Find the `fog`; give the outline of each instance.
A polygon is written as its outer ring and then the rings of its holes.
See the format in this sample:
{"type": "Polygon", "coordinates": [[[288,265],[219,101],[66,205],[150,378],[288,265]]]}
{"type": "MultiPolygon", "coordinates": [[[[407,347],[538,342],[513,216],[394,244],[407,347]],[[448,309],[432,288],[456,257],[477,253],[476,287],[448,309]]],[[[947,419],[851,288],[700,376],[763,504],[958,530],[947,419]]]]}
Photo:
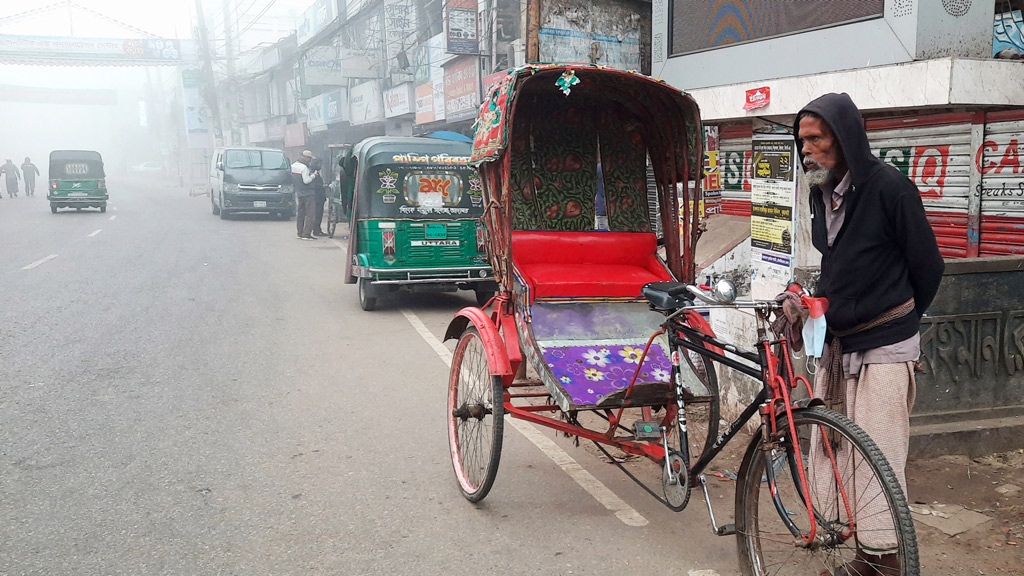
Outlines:
{"type": "MultiPolygon", "coordinates": [[[[45,176],[49,152],[58,149],[88,149],[102,153],[109,175],[125,174],[131,166],[146,162],[162,162],[169,177],[178,173],[178,150],[187,165],[179,68],[175,66],[38,66],[7,63],[0,57],[0,162],[9,158],[19,165],[29,156],[45,176]]],[[[122,0],[74,0],[67,5],[51,0],[25,0],[0,3],[0,35],[125,39],[152,37],[192,39],[196,28],[196,0],[127,3],[122,0]]],[[[224,6],[231,6],[236,32],[239,18],[261,16],[255,24],[246,23],[244,38],[236,38],[236,50],[275,40],[289,33],[295,18],[313,0],[280,0],[267,4],[217,0],[202,0],[212,45],[223,37],[224,6]]]]}

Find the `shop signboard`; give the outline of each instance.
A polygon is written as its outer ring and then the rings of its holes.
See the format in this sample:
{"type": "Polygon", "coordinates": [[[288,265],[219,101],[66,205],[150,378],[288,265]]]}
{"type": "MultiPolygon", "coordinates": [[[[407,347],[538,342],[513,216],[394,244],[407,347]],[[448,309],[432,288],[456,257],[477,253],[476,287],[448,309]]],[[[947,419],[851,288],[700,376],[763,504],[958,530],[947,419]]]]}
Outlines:
{"type": "Polygon", "coordinates": [[[475,117],[479,100],[478,86],[479,80],[479,73],[478,58],[474,56],[464,56],[451,61],[445,67],[444,85],[445,115],[446,119],[449,123],[469,119],[475,117]]]}
{"type": "Polygon", "coordinates": [[[252,123],[247,125],[247,134],[249,142],[252,144],[262,143],[267,141],[267,135],[265,125],[263,121],[252,123]]]}
{"type": "Polygon", "coordinates": [[[357,85],[350,90],[350,121],[354,126],[383,120],[382,96],[379,81],[373,80],[357,85]]]}
{"type": "Polygon", "coordinates": [[[326,94],[322,94],[306,100],[307,120],[307,127],[310,133],[317,133],[327,130],[325,111],[326,94]]]}
{"type": "Polygon", "coordinates": [[[386,0],[383,6],[383,25],[387,67],[389,73],[409,76],[413,75],[413,55],[410,47],[416,42],[415,36],[417,20],[415,7],[412,0],[386,0]]]}
{"type": "Polygon", "coordinates": [[[415,120],[415,124],[427,124],[435,121],[434,105],[433,82],[427,82],[416,87],[415,92],[416,113],[415,120]]]}
{"type": "Polygon", "coordinates": [[[335,0],[315,0],[312,5],[303,12],[296,20],[296,33],[298,45],[301,46],[326,27],[337,18],[338,14],[337,9],[337,4],[335,0]]]}
{"type": "Polygon", "coordinates": [[[337,48],[333,46],[318,46],[307,49],[302,59],[302,67],[305,86],[337,86],[344,85],[346,76],[345,76],[341,60],[338,56],[337,48]]]}
{"type": "Polygon", "coordinates": [[[446,16],[447,52],[454,54],[479,54],[479,43],[477,21],[477,0],[449,0],[446,10],[446,16]]]}
{"type": "Polygon", "coordinates": [[[329,125],[349,120],[348,112],[349,108],[347,102],[345,89],[339,89],[330,92],[323,95],[324,99],[324,111],[325,123],[329,125]]]}
{"type": "Polygon", "coordinates": [[[266,127],[266,135],[267,141],[283,141],[285,135],[286,117],[282,116],[276,116],[265,121],[266,127]]]}
{"type": "Polygon", "coordinates": [[[403,115],[414,113],[414,101],[413,86],[411,82],[407,82],[394,87],[384,92],[383,96],[384,116],[387,118],[392,118],[403,115]]]}

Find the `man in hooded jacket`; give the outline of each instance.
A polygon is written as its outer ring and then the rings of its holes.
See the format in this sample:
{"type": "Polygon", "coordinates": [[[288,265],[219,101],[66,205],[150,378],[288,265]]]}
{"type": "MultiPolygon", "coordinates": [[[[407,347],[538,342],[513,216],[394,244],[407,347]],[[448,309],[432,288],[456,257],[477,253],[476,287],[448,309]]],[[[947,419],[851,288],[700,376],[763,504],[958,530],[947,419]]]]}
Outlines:
{"type": "MultiPolygon", "coordinates": [[[[944,266],[917,187],[895,168],[880,161],[871,152],[861,113],[847,94],[830,94],[816,98],[798,113],[794,129],[806,179],[811,187],[812,242],[822,256],[816,296],[827,298],[828,345],[815,379],[815,395],[824,399],[828,407],[850,417],[868,433],[886,456],[906,495],[905,467],[909,445],[909,415],[915,396],[914,367],[920,353],[920,320],[937,293],[944,266]]],[[[836,570],[835,575],[881,575],[900,574],[895,530],[886,526],[870,527],[873,517],[893,527],[884,499],[872,498],[865,487],[856,497],[861,501],[856,558],[836,570]],[[882,510],[865,510],[876,503],[882,510]]]]}

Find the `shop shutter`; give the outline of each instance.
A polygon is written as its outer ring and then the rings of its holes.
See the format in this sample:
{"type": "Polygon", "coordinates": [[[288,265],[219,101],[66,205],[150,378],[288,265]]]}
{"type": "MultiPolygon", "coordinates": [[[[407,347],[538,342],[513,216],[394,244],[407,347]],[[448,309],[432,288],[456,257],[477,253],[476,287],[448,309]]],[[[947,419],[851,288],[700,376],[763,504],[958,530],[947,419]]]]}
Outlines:
{"type": "Polygon", "coordinates": [[[722,213],[749,217],[751,213],[751,193],[750,182],[752,175],[752,124],[747,124],[721,126],[719,144],[722,181],[722,213]]]}
{"type": "Polygon", "coordinates": [[[944,257],[965,257],[967,253],[967,220],[970,172],[974,156],[971,147],[971,116],[968,112],[936,115],[873,119],[867,121],[868,138],[874,155],[897,168],[911,179],[919,189],[930,222],[936,235],[940,251],[944,257]]]}
{"type": "Polygon", "coordinates": [[[986,118],[985,141],[976,156],[977,166],[982,175],[981,184],[981,215],[979,241],[979,256],[988,256],[1012,254],[1024,254],[1024,160],[1020,157],[1024,149],[1024,111],[1016,111],[989,113],[986,118]]]}

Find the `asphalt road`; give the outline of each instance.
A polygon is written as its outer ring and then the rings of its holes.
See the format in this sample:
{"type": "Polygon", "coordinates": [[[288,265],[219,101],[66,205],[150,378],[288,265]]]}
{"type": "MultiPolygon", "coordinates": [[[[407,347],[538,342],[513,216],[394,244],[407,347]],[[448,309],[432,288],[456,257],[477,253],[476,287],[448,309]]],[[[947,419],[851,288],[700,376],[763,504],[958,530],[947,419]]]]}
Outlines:
{"type": "MultiPolygon", "coordinates": [[[[615,468],[550,431],[527,425],[522,431],[557,443],[542,450],[516,427],[507,426],[500,470],[493,491],[483,503],[473,506],[460,496],[451,469],[445,429],[446,364],[435,345],[455,310],[473,303],[472,293],[381,299],[379,312],[360,311],[354,286],[342,283],[343,245],[329,240],[296,241],[293,223],[252,216],[224,222],[210,214],[209,200],[172,187],[111,179],[111,203],[106,215],[94,210],[51,214],[44,196],[0,201],[0,575],[342,574],[347,575],[678,574],[694,576],[738,574],[734,538],[714,538],[698,491],[686,511],[676,514],[661,506],[615,468]],[[592,476],[589,492],[568,473],[564,453],[592,476]]],[[[732,518],[731,484],[714,492],[719,517],[732,518]]]]}

